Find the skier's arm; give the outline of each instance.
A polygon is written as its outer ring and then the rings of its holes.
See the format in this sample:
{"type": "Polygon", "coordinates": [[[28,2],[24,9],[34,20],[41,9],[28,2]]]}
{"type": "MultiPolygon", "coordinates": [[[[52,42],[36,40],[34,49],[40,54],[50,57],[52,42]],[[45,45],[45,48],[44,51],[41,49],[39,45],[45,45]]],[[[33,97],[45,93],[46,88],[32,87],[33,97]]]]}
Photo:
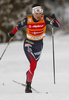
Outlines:
{"type": "Polygon", "coordinates": [[[8,35],[9,37],[13,37],[18,30],[22,27],[26,25],[27,25],[27,18],[24,18],[13,30],[10,34],[9,32],[8,35]]]}
{"type": "Polygon", "coordinates": [[[56,18],[54,14],[53,13],[50,17],[46,16],[44,16],[45,21],[46,25],[48,24],[52,25],[56,27],[60,27],[60,23],[59,22],[56,18]]]}

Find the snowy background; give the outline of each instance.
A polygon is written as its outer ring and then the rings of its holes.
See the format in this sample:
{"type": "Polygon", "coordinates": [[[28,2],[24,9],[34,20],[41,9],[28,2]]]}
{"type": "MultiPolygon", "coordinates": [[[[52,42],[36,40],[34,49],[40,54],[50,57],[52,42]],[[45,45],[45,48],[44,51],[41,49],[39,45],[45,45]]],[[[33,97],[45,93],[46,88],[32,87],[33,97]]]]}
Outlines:
{"type": "MultiPolygon", "coordinates": [[[[28,62],[23,50],[23,41],[18,42],[11,42],[8,48],[3,57],[0,61],[0,100],[69,100],[69,35],[62,35],[60,31],[58,31],[55,36],[55,53],[56,71],[56,84],[53,83],[53,74],[52,57],[52,38],[48,36],[47,35],[44,39],[44,46],[42,54],[37,66],[34,77],[32,83],[32,87],[42,93],[38,93],[34,92],[31,94],[27,94],[24,92],[25,88],[25,87],[22,86],[13,82],[12,80],[15,80],[19,82],[25,83],[26,77],[26,72],[29,68],[29,62],[28,62]],[[45,93],[48,92],[48,94],[45,93]]],[[[7,44],[8,43],[3,43],[5,44],[0,44],[0,55],[1,55],[3,51],[7,44]]]]}

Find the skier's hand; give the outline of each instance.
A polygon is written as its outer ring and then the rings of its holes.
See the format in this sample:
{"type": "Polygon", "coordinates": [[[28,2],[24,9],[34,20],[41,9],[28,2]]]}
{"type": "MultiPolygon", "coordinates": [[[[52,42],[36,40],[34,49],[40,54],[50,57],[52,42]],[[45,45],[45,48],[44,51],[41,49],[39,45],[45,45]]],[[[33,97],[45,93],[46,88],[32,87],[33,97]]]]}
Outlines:
{"type": "Polygon", "coordinates": [[[50,21],[50,25],[54,25],[53,24],[56,19],[55,15],[53,13],[50,17],[52,18],[52,21],[50,21]]]}
{"type": "Polygon", "coordinates": [[[10,33],[8,33],[8,35],[10,38],[14,36],[14,34],[10,33]]]}
{"type": "Polygon", "coordinates": [[[56,20],[56,18],[55,14],[52,14],[50,17],[54,20],[56,20]]]}

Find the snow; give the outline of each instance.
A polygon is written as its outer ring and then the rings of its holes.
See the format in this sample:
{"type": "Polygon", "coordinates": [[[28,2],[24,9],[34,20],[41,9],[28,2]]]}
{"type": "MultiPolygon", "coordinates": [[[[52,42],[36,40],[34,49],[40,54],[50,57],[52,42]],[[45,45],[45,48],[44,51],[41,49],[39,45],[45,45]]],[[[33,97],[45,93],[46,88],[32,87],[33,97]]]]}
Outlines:
{"type": "MultiPolygon", "coordinates": [[[[20,85],[13,82],[12,80],[16,80],[16,81],[25,83],[26,77],[26,72],[29,68],[29,62],[28,62],[23,50],[23,41],[19,42],[20,41],[10,43],[10,46],[9,44],[8,48],[0,62],[0,100],[68,100],[69,98],[69,35],[63,35],[59,36],[59,35],[55,35],[55,47],[56,71],[56,84],[53,83],[53,74],[52,57],[52,38],[48,36],[47,35],[45,39],[44,37],[44,46],[40,60],[39,59],[38,64],[35,73],[32,83],[32,87],[41,92],[42,93],[38,93],[34,92],[32,94],[28,94],[24,93],[25,87],[23,87],[20,85]],[[48,92],[48,94],[45,93],[48,92]]],[[[0,55],[1,55],[7,44],[6,43],[4,44],[0,44],[0,55]]],[[[60,32],[56,33],[58,34],[60,32]]]]}

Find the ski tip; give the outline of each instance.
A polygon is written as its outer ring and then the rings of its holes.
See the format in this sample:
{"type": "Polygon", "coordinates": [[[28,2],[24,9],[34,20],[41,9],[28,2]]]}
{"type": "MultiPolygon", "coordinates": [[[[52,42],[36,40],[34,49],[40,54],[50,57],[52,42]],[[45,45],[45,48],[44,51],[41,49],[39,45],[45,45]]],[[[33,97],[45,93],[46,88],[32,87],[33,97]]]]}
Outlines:
{"type": "Polygon", "coordinates": [[[13,80],[11,81],[15,82],[17,81],[13,80]]]}

